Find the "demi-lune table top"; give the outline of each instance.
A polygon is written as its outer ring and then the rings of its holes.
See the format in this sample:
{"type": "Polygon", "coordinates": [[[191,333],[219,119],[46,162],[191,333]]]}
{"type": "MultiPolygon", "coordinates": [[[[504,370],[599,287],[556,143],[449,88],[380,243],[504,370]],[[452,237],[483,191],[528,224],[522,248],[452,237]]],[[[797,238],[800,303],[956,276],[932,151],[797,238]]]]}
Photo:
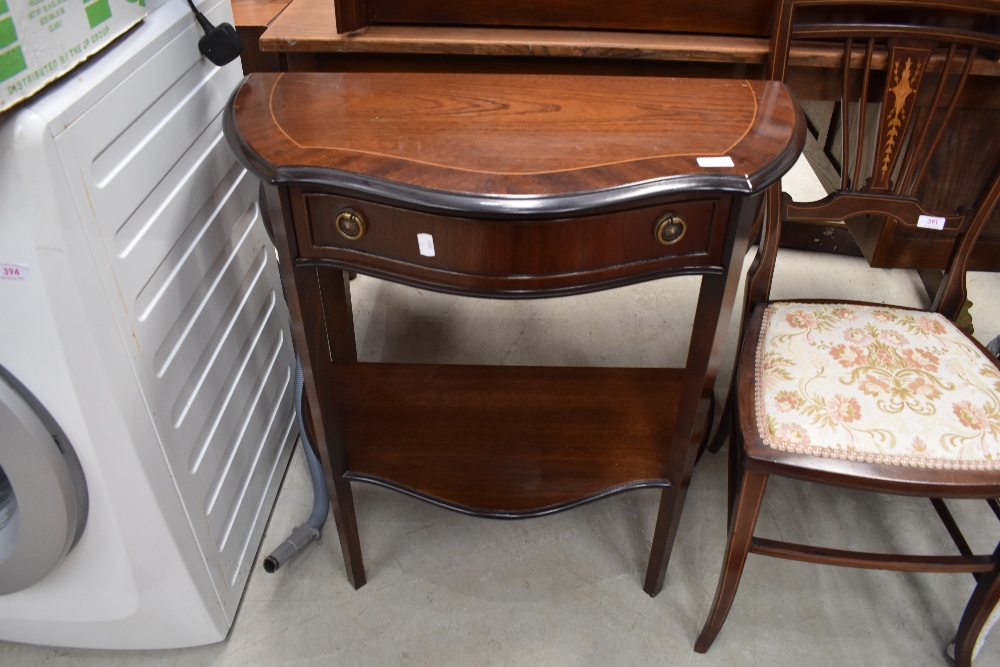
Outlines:
{"type": "Polygon", "coordinates": [[[361,187],[394,189],[399,200],[421,196],[420,191],[431,190],[478,200],[465,209],[485,208],[497,213],[570,211],[592,205],[594,196],[619,202],[678,191],[719,190],[743,193],[756,193],[790,168],[801,148],[804,128],[797,105],[783,84],[763,81],[552,75],[404,73],[269,73],[251,75],[236,94],[229,122],[255,172],[270,182],[301,180],[311,171],[337,171],[361,187]]]}

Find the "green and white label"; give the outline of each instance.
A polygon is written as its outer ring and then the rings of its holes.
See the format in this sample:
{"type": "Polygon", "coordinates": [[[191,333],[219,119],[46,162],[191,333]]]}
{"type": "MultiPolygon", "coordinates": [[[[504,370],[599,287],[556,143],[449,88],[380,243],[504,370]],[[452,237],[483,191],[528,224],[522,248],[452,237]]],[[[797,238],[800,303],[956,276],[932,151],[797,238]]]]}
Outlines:
{"type": "Polygon", "coordinates": [[[27,65],[22,48],[19,44],[17,31],[6,0],[0,0],[0,81],[3,81],[27,69],[27,65]]]}
{"type": "Polygon", "coordinates": [[[0,111],[35,92],[111,42],[146,15],[145,0],[0,0],[0,111]]]}

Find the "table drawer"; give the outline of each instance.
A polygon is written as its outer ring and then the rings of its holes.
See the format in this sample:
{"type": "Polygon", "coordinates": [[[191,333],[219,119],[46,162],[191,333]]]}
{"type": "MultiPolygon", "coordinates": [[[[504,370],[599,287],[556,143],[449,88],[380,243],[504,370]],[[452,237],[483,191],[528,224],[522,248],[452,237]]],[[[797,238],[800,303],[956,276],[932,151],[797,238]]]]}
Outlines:
{"type": "Polygon", "coordinates": [[[334,260],[375,275],[391,273],[407,282],[447,287],[457,291],[498,290],[502,292],[584,291],[588,286],[628,282],[719,263],[724,239],[712,231],[725,228],[729,198],[688,199],[625,211],[552,220],[485,220],[435,215],[328,194],[306,193],[291,198],[302,208],[296,215],[300,257],[334,260]]]}

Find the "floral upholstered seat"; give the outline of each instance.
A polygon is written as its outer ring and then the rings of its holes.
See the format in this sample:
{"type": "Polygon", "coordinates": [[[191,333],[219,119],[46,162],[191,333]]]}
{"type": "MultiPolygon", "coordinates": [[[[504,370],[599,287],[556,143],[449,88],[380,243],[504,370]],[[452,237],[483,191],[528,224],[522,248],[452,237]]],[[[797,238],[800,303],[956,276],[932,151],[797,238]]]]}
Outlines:
{"type": "Polygon", "coordinates": [[[760,437],[767,446],[784,451],[893,465],[961,469],[1000,469],[1000,373],[990,358],[950,321],[939,314],[888,307],[848,304],[777,302],[766,307],[757,353],[755,406],[760,437]]]}

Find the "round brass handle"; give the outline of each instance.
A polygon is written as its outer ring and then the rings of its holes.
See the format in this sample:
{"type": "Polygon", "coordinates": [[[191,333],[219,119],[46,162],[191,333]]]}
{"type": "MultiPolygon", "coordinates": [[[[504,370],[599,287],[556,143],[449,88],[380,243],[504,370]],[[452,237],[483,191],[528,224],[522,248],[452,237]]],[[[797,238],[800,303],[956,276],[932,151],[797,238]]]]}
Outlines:
{"type": "Polygon", "coordinates": [[[682,239],[686,231],[686,224],[683,218],[675,213],[670,212],[661,216],[654,225],[654,235],[657,241],[663,245],[671,245],[676,243],[682,239]]]}
{"type": "Polygon", "coordinates": [[[345,209],[337,214],[335,221],[335,225],[338,232],[347,239],[352,241],[360,239],[367,232],[367,223],[364,217],[358,212],[352,209],[345,209]]]}

